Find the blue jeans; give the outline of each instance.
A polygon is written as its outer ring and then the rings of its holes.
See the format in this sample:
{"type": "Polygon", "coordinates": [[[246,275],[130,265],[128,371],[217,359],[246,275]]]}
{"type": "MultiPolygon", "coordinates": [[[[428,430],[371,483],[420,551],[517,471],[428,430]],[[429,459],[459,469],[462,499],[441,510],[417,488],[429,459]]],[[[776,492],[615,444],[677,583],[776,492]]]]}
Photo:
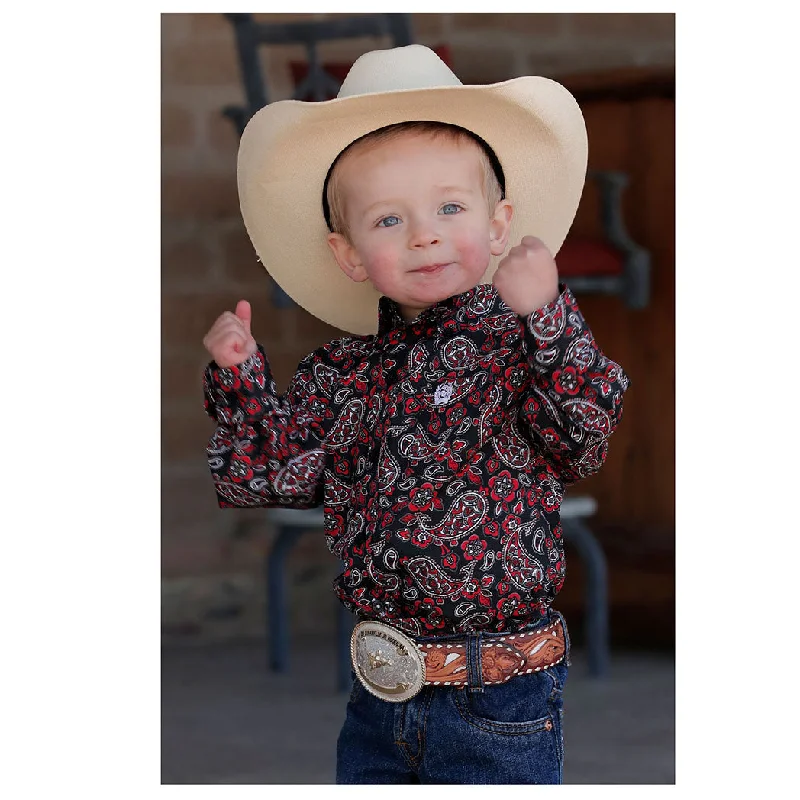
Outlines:
{"type": "MultiPolygon", "coordinates": [[[[391,703],[375,697],[355,679],[337,749],[337,784],[561,784],[563,774],[562,695],[568,670],[569,640],[567,635],[567,656],[561,663],[540,672],[517,676],[503,684],[466,687],[424,686],[421,692],[404,703],[391,703]]],[[[494,634],[482,634],[484,641],[494,634]]]]}

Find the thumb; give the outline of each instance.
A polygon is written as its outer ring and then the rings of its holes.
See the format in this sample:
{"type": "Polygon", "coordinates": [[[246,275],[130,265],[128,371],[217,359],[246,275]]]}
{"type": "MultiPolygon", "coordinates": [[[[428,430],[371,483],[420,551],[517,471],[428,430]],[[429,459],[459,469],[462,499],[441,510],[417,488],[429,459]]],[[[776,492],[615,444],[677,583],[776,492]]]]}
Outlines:
{"type": "Polygon", "coordinates": [[[250,327],[252,312],[249,302],[245,300],[241,300],[237,304],[235,311],[235,315],[244,323],[248,332],[250,332],[250,327]]]}

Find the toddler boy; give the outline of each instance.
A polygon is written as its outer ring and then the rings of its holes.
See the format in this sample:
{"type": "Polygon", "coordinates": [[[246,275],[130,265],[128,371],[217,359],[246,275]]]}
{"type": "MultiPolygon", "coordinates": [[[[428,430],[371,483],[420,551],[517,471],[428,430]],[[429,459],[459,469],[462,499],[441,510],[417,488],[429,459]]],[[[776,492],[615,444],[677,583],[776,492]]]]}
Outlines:
{"type": "Polygon", "coordinates": [[[416,46],[366,54],[354,65],[337,100],[324,103],[277,102],[256,114],[242,138],[238,181],[245,224],[264,265],[301,305],[350,334],[327,344],[303,359],[285,395],[278,394],[263,350],[250,333],[250,306],[245,300],[219,317],[203,341],[214,360],[205,373],[206,408],[218,425],[207,448],[220,506],[324,506],[327,544],[343,563],[335,593],[358,618],[352,641],[355,684],[338,744],[337,783],[561,783],[563,766],[562,697],[570,647],[564,619],[550,606],[564,582],[565,566],[559,511],[565,487],[601,468],[610,436],[619,421],[628,380],[623,370],[600,351],[570,291],[559,283],[554,256],[575,215],[586,165],[585,131],[578,106],[563,88],[542,78],[521,78],[491,87],[463,87],[430,49],[416,46]]]}

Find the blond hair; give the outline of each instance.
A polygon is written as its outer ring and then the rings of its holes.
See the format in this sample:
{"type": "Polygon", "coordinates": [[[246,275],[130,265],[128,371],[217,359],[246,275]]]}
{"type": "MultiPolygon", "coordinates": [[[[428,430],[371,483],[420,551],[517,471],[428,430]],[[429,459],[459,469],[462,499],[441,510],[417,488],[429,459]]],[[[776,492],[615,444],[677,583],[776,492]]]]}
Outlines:
{"type": "Polygon", "coordinates": [[[477,147],[484,175],[484,195],[487,201],[489,213],[493,213],[498,202],[504,198],[502,169],[494,154],[483,140],[464,128],[450,124],[430,121],[414,121],[394,124],[374,131],[358,139],[342,151],[334,161],[327,177],[324,194],[326,217],[331,231],[348,236],[342,192],[339,167],[343,159],[363,152],[370,148],[399,138],[405,135],[416,134],[434,139],[443,137],[457,144],[468,144],[477,147]]]}

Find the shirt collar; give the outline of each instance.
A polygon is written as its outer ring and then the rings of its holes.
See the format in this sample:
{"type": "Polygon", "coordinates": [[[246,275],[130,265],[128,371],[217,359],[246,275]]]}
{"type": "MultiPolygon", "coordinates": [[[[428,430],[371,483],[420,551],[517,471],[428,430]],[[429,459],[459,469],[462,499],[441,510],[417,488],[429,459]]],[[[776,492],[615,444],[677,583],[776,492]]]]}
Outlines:
{"type": "Polygon", "coordinates": [[[399,306],[395,301],[385,296],[380,297],[378,308],[378,336],[382,336],[395,329],[420,325],[439,325],[447,319],[452,317],[462,308],[467,305],[478,295],[485,295],[486,299],[496,292],[491,284],[487,285],[481,284],[461,294],[445,299],[422,311],[414,321],[408,323],[403,319],[399,306]]]}

